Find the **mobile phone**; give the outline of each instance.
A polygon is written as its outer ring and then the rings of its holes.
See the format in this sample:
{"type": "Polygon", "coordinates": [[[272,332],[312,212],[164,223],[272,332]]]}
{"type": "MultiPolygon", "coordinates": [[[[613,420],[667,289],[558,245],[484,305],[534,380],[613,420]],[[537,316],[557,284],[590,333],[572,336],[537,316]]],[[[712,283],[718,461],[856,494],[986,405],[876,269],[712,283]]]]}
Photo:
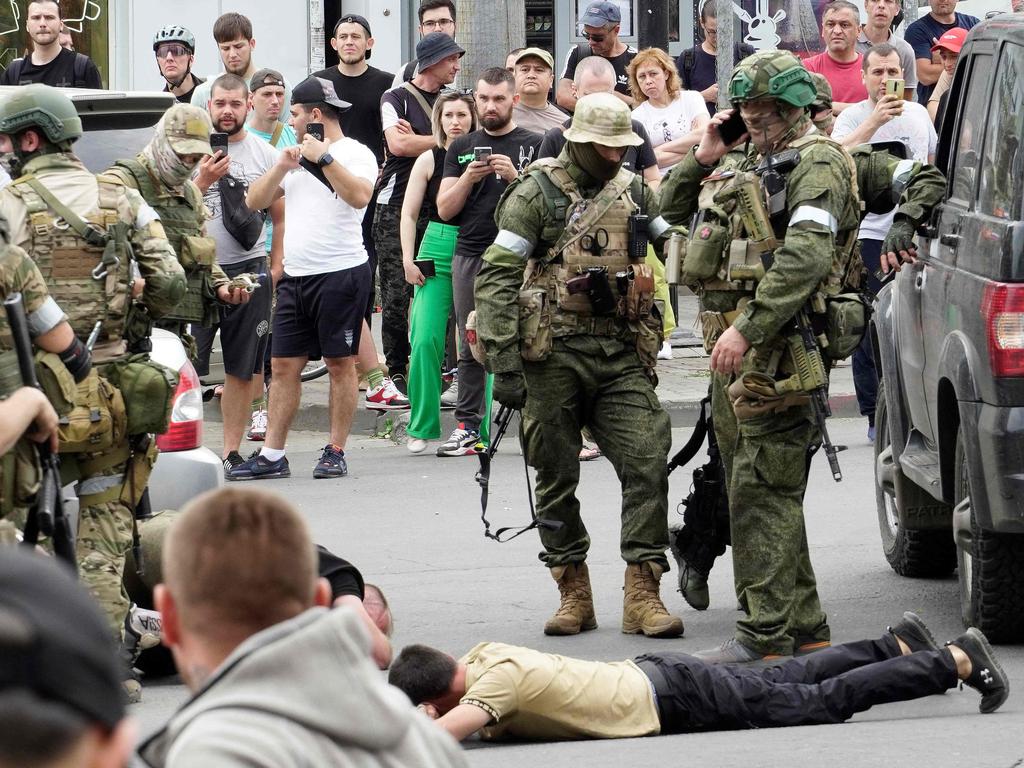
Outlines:
{"type": "Polygon", "coordinates": [[[425,278],[434,277],[436,276],[435,259],[417,259],[412,262],[420,271],[425,278]]]}
{"type": "Polygon", "coordinates": [[[324,125],[320,123],[311,122],[306,124],[305,132],[320,141],[324,141],[324,125]]]}
{"type": "Polygon", "coordinates": [[[211,132],[210,137],[210,142],[211,148],[214,154],[220,149],[224,155],[227,155],[228,151],[228,134],[223,132],[211,132]]]}
{"type": "Polygon", "coordinates": [[[748,130],[742,118],[738,109],[736,109],[731,116],[718,127],[719,133],[723,141],[727,145],[731,145],[740,139],[748,130]]]}
{"type": "Polygon", "coordinates": [[[888,78],[885,82],[885,95],[894,95],[903,98],[905,87],[905,83],[903,79],[893,78],[888,78]]]}
{"type": "Polygon", "coordinates": [[[474,160],[481,162],[488,162],[488,158],[492,153],[492,147],[474,147],[474,160]]]}

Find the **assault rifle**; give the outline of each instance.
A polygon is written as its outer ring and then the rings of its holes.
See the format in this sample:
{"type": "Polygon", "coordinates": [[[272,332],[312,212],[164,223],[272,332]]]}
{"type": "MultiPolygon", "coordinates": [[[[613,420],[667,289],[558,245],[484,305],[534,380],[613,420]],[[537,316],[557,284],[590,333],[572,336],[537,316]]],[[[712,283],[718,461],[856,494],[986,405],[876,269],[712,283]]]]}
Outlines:
{"type": "MultiPolygon", "coordinates": [[[[77,568],[74,546],[74,538],[69,521],[64,512],[58,456],[52,451],[48,441],[35,444],[42,470],[40,487],[29,513],[24,530],[24,543],[32,547],[37,543],[40,534],[51,537],[55,554],[77,568]]],[[[36,374],[34,359],[22,294],[14,293],[3,302],[17,357],[23,385],[41,389],[36,374]]]]}

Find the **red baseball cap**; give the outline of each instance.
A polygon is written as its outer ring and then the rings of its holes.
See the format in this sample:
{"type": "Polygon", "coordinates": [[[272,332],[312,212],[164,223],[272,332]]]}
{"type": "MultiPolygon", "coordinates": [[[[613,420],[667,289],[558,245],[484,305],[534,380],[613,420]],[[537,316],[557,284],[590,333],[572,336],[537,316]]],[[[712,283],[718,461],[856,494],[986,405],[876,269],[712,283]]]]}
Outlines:
{"type": "Polygon", "coordinates": [[[932,47],[930,51],[935,52],[941,49],[945,49],[951,52],[958,54],[961,50],[968,34],[968,30],[962,28],[956,27],[945,32],[932,47]]]}

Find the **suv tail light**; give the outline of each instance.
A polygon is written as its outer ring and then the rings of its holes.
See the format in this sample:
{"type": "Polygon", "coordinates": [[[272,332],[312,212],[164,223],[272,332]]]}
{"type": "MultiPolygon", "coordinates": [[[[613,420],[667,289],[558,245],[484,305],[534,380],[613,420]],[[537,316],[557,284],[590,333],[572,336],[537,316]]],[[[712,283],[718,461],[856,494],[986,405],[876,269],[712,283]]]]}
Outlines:
{"type": "Polygon", "coordinates": [[[163,452],[171,452],[195,449],[201,446],[203,434],[203,404],[199,378],[192,364],[187,360],[179,371],[179,382],[174,394],[169,430],[156,437],[158,449],[163,452]]]}
{"type": "Polygon", "coordinates": [[[991,282],[986,285],[984,293],[981,314],[986,326],[990,365],[994,376],[1003,377],[1024,376],[1024,284],[1012,284],[991,282]]]}

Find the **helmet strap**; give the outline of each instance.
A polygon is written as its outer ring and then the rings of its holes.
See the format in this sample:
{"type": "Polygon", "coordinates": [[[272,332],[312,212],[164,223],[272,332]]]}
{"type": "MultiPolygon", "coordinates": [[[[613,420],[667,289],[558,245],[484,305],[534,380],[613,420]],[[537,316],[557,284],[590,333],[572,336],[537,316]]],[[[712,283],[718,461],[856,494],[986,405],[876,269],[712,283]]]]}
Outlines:
{"type": "MultiPolygon", "coordinates": [[[[176,82],[167,79],[159,68],[159,63],[158,66],[158,70],[172,90],[181,86],[191,73],[191,60],[187,65],[184,73],[180,79],[176,82]]],[[[189,54],[190,60],[195,54],[189,54]]]]}

